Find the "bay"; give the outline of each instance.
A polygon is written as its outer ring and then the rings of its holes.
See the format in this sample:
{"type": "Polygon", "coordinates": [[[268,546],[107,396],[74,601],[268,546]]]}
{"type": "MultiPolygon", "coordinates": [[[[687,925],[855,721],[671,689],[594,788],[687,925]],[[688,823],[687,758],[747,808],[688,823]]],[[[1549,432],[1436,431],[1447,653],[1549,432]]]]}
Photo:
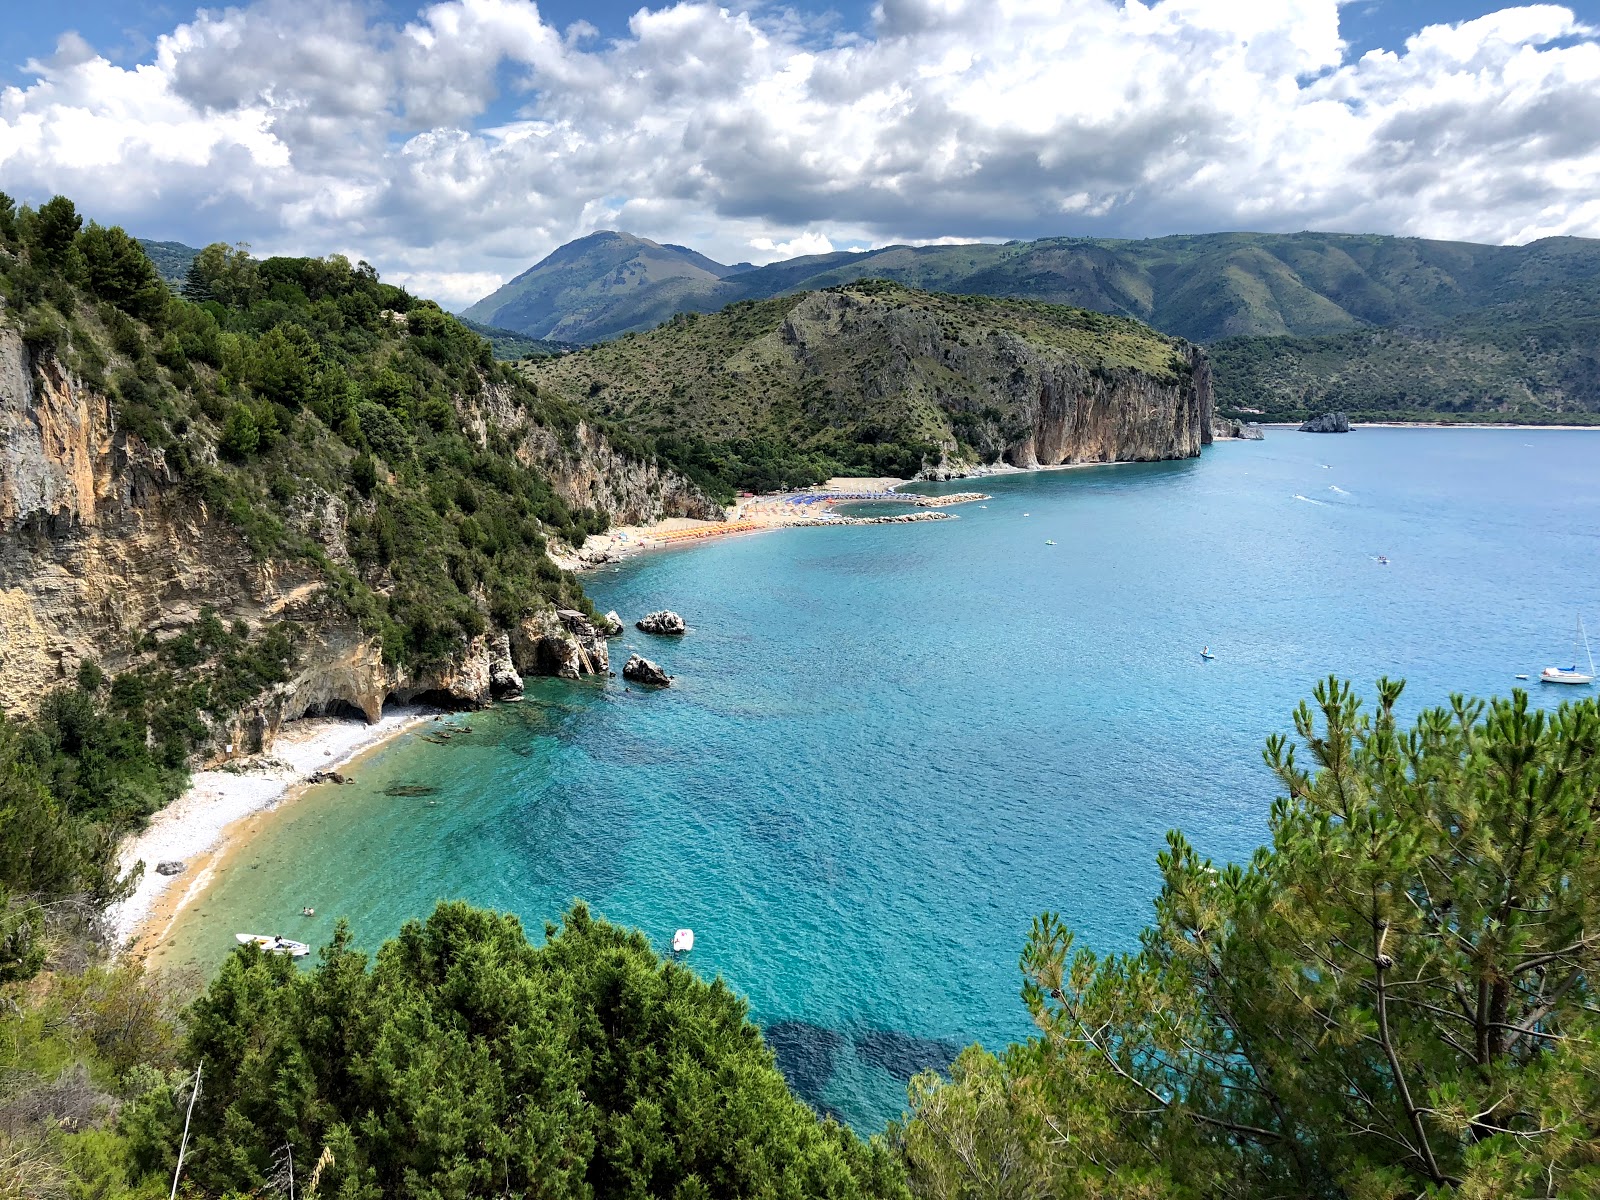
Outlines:
{"type": "Polygon", "coordinates": [[[320,942],[342,916],[369,949],[445,897],[518,912],[534,936],[578,897],[609,918],[641,928],[664,951],[676,926],[697,930],[692,965],[745,994],[799,1093],[867,1132],[902,1110],[906,1077],[977,1039],[995,1047],[1029,1034],[1016,963],[1033,915],[1056,909],[1098,950],[1130,949],[1147,917],[1166,830],[1181,826],[1215,860],[1243,859],[1261,842],[1275,789],[1260,750],[1320,677],[1405,677],[1408,712],[1454,692],[1507,693],[1519,674],[1568,660],[1576,614],[1600,631],[1600,431],[1367,429],[1345,436],[1271,430],[1263,443],[1218,443],[1199,460],[999,476],[977,482],[993,499],[942,523],[784,530],[644,556],[584,580],[597,605],[631,619],[660,606],[684,612],[692,631],[680,640],[629,633],[611,643],[616,667],[636,648],[677,676],[659,692],[613,680],[531,682],[525,702],[446,720],[463,732],[442,744],[407,736],[360,765],[356,786],[321,786],[275,814],[180,921],[162,958],[215,967],[239,929],[267,928],[320,942]]]}

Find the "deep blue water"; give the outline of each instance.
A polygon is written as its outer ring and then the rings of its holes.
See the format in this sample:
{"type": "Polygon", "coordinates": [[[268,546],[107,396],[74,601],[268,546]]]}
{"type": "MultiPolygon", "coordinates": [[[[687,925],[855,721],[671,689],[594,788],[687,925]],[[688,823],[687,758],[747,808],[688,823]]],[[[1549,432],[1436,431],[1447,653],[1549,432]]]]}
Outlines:
{"type": "Polygon", "coordinates": [[[781,531],[654,554],[585,581],[598,605],[632,618],[664,605],[686,614],[692,631],[679,641],[630,633],[611,644],[616,667],[636,647],[677,675],[674,688],[650,692],[615,681],[536,682],[524,703],[454,720],[473,732],[443,746],[407,738],[362,766],[358,787],[322,787],[280,813],[179,928],[173,954],[215,963],[237,929],[276,924],[320,940],[342,914],[369,948],[446,896],[517,911],[535,932],[576,897],[666,946],[675,926],[696,928],[695,968],[724,975],[750,1002],[800,1092],[868,1131],[901,1110],[906,1075],[977,1039],[996,1046],[1029,1033],[1016,962],[1033,915],[1057,909],[1098,949],[1130,948],[1147,916],[1165,831],[1179,825],[1215,859],[1244,858],[1262,839],[1274,789],[1259,753],[1320,676],[1405,676],[1409,706],[1442,702],[1450,691],[1506,692],[1517,674],[1570,658],[1571,628],[1580,609],[1600,631],[1600,431],[1364,430],[1344,437],[1272,431],[1264,443],[1223,443],[1193,462],[1018,475],[981,481],[993,500],[944,523],[781,531]],[[429,796],[385,796],[396,782],[437,787],[429,796]]]}

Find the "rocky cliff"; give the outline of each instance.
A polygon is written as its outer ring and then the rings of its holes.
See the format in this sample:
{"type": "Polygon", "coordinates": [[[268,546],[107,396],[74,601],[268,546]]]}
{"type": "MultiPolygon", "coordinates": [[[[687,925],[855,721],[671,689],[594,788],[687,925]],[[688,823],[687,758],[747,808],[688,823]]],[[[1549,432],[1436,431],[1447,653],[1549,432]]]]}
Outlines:
{"type": "Polygon", "coordinates": [[[877,281],[676,319],[648,334],[632,336],[527,368],[537,385],[664,437],[720,447],[701,458],[714,468],[742,454],[750,460],[790,453],[794,459],[867,471],[947,473],[1002,460],[1025,467],[1066,463],[1169,459],[1194,456],[1210,441],[1213,409],[1210,364],[1203,350],[1126,319],[1032,302],[935,295],[877,281]]]}
{"type": "MultiPolygon", "coordinates": [[[[119,426],[114,403],[73,376],[54,353],[31,351],[0,312],[0,711],[27,712],[90,657],[112,674],[150,659],[151,644],[181,634],[210,609],[229,627],[238,622],[253,631],[281,621],[294,632],[294,672],[217,726],[211,739],[218,757],[260,750],[283,722],[308,713],[355,711],[374,721],[387,701],[473,706],[520,692],[522,674],[605,675],[610,668],[604,639],[582,613],[543,606],[512,626],[461,639],[458,650],[419,666],[387,663],[381,647],[329,593],[323,569],[309,561],[259,558],[233,523],[212,511],[137,434],[119,426]]],[[[497,433],[521,441],[530,462],[546,454],[560,466],[548,476],[574,506],[601,506],[634,521],[671,511],[696,515],[707,502],[682,479],[660,469],[624,460],[587,429],[554,450],[541,442],[539,427],[491,404],[476,406],[476,433],[484,442],[497,433]]],[[[348,563],[345,502],[308,491],[293,508],[332,561],[348,563]]]]}
{"type": "Polygon", "coordinates": [[[539,468],[570,505],[604,511],[618,524],[648,524],[670,516],[715,520],[723,515],[722,508],[681,475],[664,466],[621,454],[589,423],[580,419],[564,435],[531,419],[508,387],[493,384],[477,396],[458,400],[463,423],[482,448],[488,446],[492,432],[509,438],[519,462],[539,468]]]}

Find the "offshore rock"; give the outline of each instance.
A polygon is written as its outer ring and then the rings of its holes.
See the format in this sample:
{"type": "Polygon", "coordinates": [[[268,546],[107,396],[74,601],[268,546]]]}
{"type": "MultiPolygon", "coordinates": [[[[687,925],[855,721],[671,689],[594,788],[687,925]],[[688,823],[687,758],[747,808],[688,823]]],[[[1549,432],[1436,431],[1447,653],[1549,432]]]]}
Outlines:
{"type": "Polygon", "coordinates": [[[1314,433],[1347,433],[1351,431],[1347,414],[1339,412],[1337,413],[1327,413],[1309,420],[1299,426],[1299,431],[1314,433]]]}
{"type": "Polygon", "coordinates": [[[637,654],[632,654],[624,666],[622,674],[627,680],[657,686],[668,686],[671,682],[671,676],[655,663],[637,654]]]}
{"type": "Polygon", "coordinates": [[[636,628],[645,633],[657,635],[676,636],[685,634],[687,628],[685,620],[677,613],[667,610],[660,610],[647,615],[636,622],[636,628]]]}

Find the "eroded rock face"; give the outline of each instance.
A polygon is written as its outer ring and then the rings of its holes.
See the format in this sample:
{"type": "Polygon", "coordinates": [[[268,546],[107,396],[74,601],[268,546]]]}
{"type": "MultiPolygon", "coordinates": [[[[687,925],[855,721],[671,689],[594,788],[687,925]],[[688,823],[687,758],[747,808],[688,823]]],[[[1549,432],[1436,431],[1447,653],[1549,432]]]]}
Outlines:
{"type": "MultiPolygon", "coordinates": [[[[69,375],[52,355],[35,361],[0,308],[0,711],[31,712],[43,695],[73,677],[81,660],[92,657],[113,674],[140,659],[139,642],[149,633],[163,639],[185,630],[209,605],[228,625],[240,620],[252,629],[283,620],[294,630],[297,667],[289,680],[268,690],[214,729],[208,764],[265,751],[284,723],[308,714],[347,714],[377,722],[386,702],[420,702],[467,709],[522,694],[523,673],[604,674],[610,669],[604,638],[581,613],[544,612],[514,631],[489,631],[435,663],[398,667],[384,663],[380,646],[327,597],[321,572],[303,564],[257,561],[233,527],[179,488],[162,455],[117,425],[112,405],[69,375]]],[[[326,493],[306,493],[289,517],[335,561],[346,562],[344,500],[326,493]]]]}
{"type": "Polygon", "coordinates": [[[687,629],[685,620],[677,613],[667,610],[661,610],[648,614],[636,622],[636,628],[643,632],[656,635],[677,636],[685,634],[687,629]]]}
{"type": "Polygon", "coordinates": [[[520,461],[544,472],[557,492],[575,508],[593,508],[610,514],[616,524],[647,524],[672,516],[719,520],[724,510],[684,476],[662,466],[624,457],[613,449],[601,433],[582,422],[565,438],[533,421],[527,411],[514,403],[511,389],[492,383],[477,396],[457,401],[468,432],[485,448],[491,430],[498,430],[510,438],[520,461]]]}
{"type": "Polygon", "coordinates": [[[657,686],[668,686],[671,682],[671,676],[655,663],[637,654],[632,654],[625,664],[622,673],[624,678],[636,682],[657,686]]]}
{"type": "Polygon", "coordinates": [[[1244,422],[1233,418],[1215,417],[1212,426],[1213,438],[1217,440],[1263,440],[1263,432],[1259,424],[1254,422],[1244,422]]]}
{"type": "Polygon", "coordinates": [[[607,637],[613,637],[621,635],[624,629],[624,624],[617,611],[613,610],[606,613],[599,624],[600,631],[607,637]]]}
{"type": "Polygon", "coordinates": [[[543,674],[575,679],[588,674],[605,675],[609,673],[609,654],[604,637],[582,613],[575,610],[558,610],[539,613],[524,619],[512,633],[510,640],[512,658],[518,670],[525,674],[543,674]]]}
{"type": "Polygon", "coordinates": [[[1300,432],[1323,433],[1350,433],[1350,426],[1347,414],[1339,412],[1337,413],[1327,413],[1304,422],[1299,428],[1300,432]]]}

